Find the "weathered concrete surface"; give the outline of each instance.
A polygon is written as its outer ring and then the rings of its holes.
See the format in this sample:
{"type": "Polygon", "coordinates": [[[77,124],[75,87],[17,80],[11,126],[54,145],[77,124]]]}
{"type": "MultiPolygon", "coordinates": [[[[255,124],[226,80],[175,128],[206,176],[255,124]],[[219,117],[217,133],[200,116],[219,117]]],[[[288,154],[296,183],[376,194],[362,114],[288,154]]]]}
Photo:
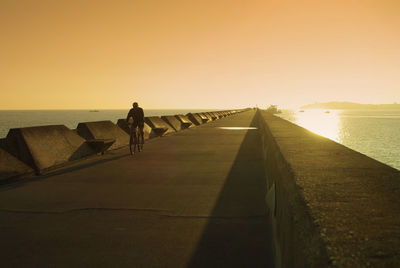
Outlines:
{"type": "Polygon", "coordinates": [[[10,129],[6,139],[7,151],[26,164],[34,169],[38,172],[42,172],[50,168],[55,167],[70,161],[78,159],[93,153],[93,152],[85,142],[85,140],[74,132],[63,125],[53,125],[49,126],[45,126],[33,127],[10,129]]]}
{"type": "Polygon", "coordinates": [[[96,154],[104,154],[106,150],[110,148],[115,142],[117,140],[113,139],[90,139],[92,140],[87,140],[86,142],[92,149],[96,154]]]}
{"type": "Polygon", "coordinates": [[[264,200],[266,189],[260,139],[257,130],[224,130],[216,127],[223,126],[251,126],[254,112],[245,112],[233,118],[229,117],[158,139],[151,139],[145,145],[144,151],[132,157],[128,155],[128,149],[110,151],[95,162],[86,159],[78,166],[41,177],[29,183],[1,189],[0,194],[0,253],[1,267],[273,267],[272,239],[264,200]]]}
{"type": "Polygon", "coordinates": [[[1,138],[0,141],[0,148],[4,148],[2,149],[6,148],[7,144],[6,146],[6,139],[5,138],[1,138]]]}
{"type": "Polygon", "coordinates": [[[197,113],[197,114],[201,119],[203,123],[207,123],[213,120],[210,119],[212,118],[210,118],[204,113],[197,113]]]}
{"type": "MultiPolygon", "coordinates": [[[[117,125],[129,135],[130,135],[130,128],[134,119],[130,118],[129,122],[126,122],[126,119],[118,119],[117,124],[117,125]]],[[[145,141],[146,140],[152,138],[157,137],[157,135],[147,123],[144,123],[143,132],[145,141]]]]}
{"type": "Polygon", "coordinates": [[[227,115],[227,113],[223,111],[218,112],[224,117],[228,116],[227,115]]]}
{"type": "Polygon", "coordinates": [[[272,115],[265,112],[259,115],[267,174],[269,193],[267,199],[276,223],[277,241],[280,247],[283,267],[326,267],[330,266],[349,267],[400,267],[400,172],[368,157],[272,115]]]}
{"type": "Polygon", "coordinates": [[[215,120],[219,119],[219,116],[214,112],[210,112],[208,114],[213,118],[211,119],[215,120]]]}
{"type": "Polygon", "coordinates": [[[33,174],[34,170],[4,150],[4,149],[0,148],[0,183],[8,179],[25,175],[33,174]]]}
{"type": "Polygon", "coordinates": [[[186,115],[193,124],[198,126],[199,125],[203,124],[203,121],[199,115],[195,113],[189,113],[186,115]]]}
{"type": "Polygon", "coordinates": [[[181,122],[182,128],[186,129],[187,128],[191,128],[195,126],[192,121],[190,121],[188,117],[185,115],[175,115],[176,118],[181,122]]]}
{"type": "Polygon", "coordinates": [[[218,118],[219,117],[212,112],[207,112],[207,113],[212,119],[213,120],[217,120],[218,118]]]}
{"type": "Polygon", "coordinates": [[[182,129],[182,125],[181,121],[180,121],[174,116],[161,116],[161,120],[162,119],[168,124],[173,127],[175,131],[181,131],[182,129]]]}
{"type": "Polygon", "coordinates": [[[143,131],[144,137],[145,140],[150,139],[156,137],[157,137],[157,135],[150,126],[146,123],[144,123],[143,131]]]}
{"type": "Polygon", "coordinates": [[[213,121],[213,117],[207,112],[203,112],[205,113],[201,113],[206,116],[208,120],[208,122],[213,121]]]}
{"type": "Polygon", "coordinates": [[[115,149],[120,148],[129,144],[129,135],[119,127],[110,121],[96,121],[94,122],[83,122],[78,124],[77,129],[79,135],[87,140],[96,139],[115,139],[115,141],[109,149],[111,150],[115,149]]]}
{"type": "Polygon", "coordinates": [[[155,116],[151,116],[153,117],[145,117],[145,122],[156,132],[158,136],[161,136],[176,132],[175,129],[159,117],[155,116]]]}

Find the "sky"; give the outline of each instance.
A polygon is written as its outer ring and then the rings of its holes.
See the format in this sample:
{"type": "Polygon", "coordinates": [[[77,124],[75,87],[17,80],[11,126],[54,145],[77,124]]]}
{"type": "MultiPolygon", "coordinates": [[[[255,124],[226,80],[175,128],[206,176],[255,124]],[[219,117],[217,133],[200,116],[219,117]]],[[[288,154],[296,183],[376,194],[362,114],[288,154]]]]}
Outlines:
{"type": "Polygon", "coordinates": [[[387,103],[400,102],[400,0],[244,0],[126,0],[67,0],[0,0],[0,109],[128,109],[134,100],[146,109],[167,108],[220,108],[265,107],[272,103],[284,107],[294,107],[316,102],[335,101],[348,101],[364,103],[387,103]]]}

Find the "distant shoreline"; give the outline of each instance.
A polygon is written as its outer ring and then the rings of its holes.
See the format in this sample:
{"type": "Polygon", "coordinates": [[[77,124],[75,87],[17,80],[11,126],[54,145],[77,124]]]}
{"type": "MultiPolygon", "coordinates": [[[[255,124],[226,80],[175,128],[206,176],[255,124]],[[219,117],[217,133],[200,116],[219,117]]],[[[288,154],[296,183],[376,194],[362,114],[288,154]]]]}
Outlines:
{"type": "Polygon", "coordinates": [[[340,110],[344,109],[349,110],[347,109],[362,110],[400,110],[400,104],[396,103],[390,104],[364,104],[348,102],[326,102],[324,103],[319,103],[309,104],[301,107],[301,109],[336,109],[340,110]]]}

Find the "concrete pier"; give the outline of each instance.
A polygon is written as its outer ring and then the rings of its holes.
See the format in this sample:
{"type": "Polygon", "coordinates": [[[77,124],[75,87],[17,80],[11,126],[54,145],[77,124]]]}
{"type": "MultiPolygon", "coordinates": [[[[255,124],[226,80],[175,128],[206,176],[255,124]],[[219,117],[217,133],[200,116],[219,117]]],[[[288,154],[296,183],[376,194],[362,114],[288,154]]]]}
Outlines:
{"type": "MultiPolygon", "coordinates": [[[[103,157],[92,153],[90,157],[66,162],[65,166],[46,170],[43,175],[12,183],[8,176],[34,172],[32,168],[24,164],[24,158],[18,159],[5,151],[0,151],[0,159],[8,163],[0,165],[5,183],[0,188],[0,247],[1,267],[400,267],[400,171],[282,119],[260,110],[218,111],[205,123],[197,113],[178,117],[170,121],[155,117],[151,129],[163,128],[164,123],[170,127],[181,122],[181,131],[172,131],[166,135],[146,140],[144,151],[132,156],[126,147],[108,151],[103,157]],[[189,119],[195,126],[187,129],[189,119]]],[[[13,148],[18,152],[34,152],[31,159],[53,159],[60,152],[67,152],[66,141],[49,152],[36,149],[38,144],[54,144],[50,136],[43,142],[36,133],[42,133],[43,129],[24,129],[11,131],[21,135],[10,135],[8,140],[0,142],[0,146],[18,144],[13,148]]],[[[71,130],[58,131],[66,127],[57,127],[55,132],[74,139],[83,139],[71,130]]],[[[109,138],[119,138],[113,134],[109,138]]]]}
{"type": "Polygon", "coordinates": [[[32,179],[28,182],[3,186],[0,193],[0,253],[2,267],[274,267],[273,240],[265,203],[266,187],[261,142],[258,131],[254,129],[231,130],[219,127],[248,127],[254,125],[255,111],[250,111],[232,116],[164,137],[148,140],[144,151],[132,157],[127,148],[111,151],[104,156],[80,161],[75,165],[32,179]]]}

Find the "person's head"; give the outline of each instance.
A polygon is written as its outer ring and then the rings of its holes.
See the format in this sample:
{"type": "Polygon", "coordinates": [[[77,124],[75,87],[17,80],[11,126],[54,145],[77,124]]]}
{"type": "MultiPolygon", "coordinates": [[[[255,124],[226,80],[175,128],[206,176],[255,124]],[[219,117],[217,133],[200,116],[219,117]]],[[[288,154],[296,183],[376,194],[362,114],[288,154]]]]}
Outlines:
{"type": "Polygon", "coordinates": [[[137,108],[138,107],[138,103],[136,102],[134,102],[132,106],[134,107],[132,108],[137,108]]]}

